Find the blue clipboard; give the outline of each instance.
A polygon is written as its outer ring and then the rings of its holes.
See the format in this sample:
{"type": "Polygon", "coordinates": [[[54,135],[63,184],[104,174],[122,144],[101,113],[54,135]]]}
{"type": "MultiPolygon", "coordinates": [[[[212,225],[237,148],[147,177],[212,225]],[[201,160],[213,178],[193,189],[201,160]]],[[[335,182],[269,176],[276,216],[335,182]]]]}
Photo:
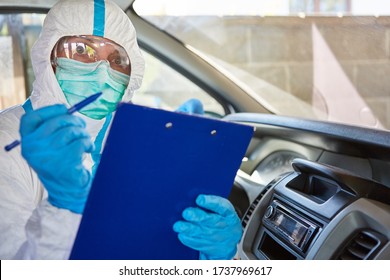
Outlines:
{"type": "Polygon", "coordinates": [[[108,135],[105,147],[90,193],[71,254],[69,259],[157,260],[198,259],[198,252],[181,244],[172,228],[173,224],[181,218],[181,212],[187,207],[195,205],[195,199],[198,194],[211,194],[228,197],[237,171],[241,163],[253,133],[253,127],[194,115],[185,114],[122,103],[118,108],[108,135]]]}

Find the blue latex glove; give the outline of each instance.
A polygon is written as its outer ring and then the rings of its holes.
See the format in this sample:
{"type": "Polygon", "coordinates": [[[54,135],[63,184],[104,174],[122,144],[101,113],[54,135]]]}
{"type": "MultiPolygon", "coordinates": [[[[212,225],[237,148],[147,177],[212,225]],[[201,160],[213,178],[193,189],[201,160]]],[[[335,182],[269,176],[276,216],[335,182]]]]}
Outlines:
{"type": "Polygon", "coordinates": [[[85,152],[92,152],[94,147],[89,135],[85,128],[85,123],[81,118],[67,113],[67,108],[63,105],[54,105],[32,111],[27,113],[22,117],[20,127],[22,155],[38,175],[39,178],[48,192],[48,201],[53,205],[59,208],[64,208],[76,213],[82,213],[84,208],[91,184],[91,173],[82,165],[82,157],[85,152]]]}
{"type": "Polygon", "coordinates": [[[181,104],[177,110],[176,108],[176,112],[179,112],[191,114],[198,114],[203,115],[204,113],[203,104],[197,99],[190,99],[184,103],[182,105],[181,104]]]}
{"type": "Polygon", "coordinates": [[[218,196],[208,195],[199,195],[196,200],[196,204],[200,207],[190,207],[185,209],[182,214],[184,221],[178,221],[173,226],[173,230],[178,233],[179,240],[185,245],[195,250],[200,251],[200,259],[232,259],[236,253],[237,245],[241,238],[242,234],[242,228],[240,220],[232,204],[226,199],[218,196]]]}

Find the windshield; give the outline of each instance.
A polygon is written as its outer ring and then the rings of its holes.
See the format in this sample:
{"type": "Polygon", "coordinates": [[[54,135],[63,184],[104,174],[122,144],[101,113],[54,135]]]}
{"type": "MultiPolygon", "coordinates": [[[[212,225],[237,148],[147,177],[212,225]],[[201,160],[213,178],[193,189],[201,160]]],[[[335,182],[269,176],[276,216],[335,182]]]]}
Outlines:
{"type": "Polygon", "coordinates": [[[250,94],[255,94],[259,102],[271,112],[275,114],[325,120],[384,129],[390,129],[390,59],[390,1],[384,0],[275,0],[271,1],[261,0],[143,0],[134,2],[134,9],[140,16],[179,39],[187,46],[222,69],[250,94]]]}

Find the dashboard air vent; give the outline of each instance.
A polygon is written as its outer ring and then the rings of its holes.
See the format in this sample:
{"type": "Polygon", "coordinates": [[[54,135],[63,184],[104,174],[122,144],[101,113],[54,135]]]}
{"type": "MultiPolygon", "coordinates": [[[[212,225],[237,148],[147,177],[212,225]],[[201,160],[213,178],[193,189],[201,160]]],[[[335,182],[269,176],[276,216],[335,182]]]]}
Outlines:
{"type": "Polygon", "coordinates": [[[337,259],[340,260],[364,260],[371,259],[381,244],[381,237],[377,234],[371,231],[362,231],[357,234],[347,245],[340,254],[337,259]]]}
{"type": "Polygon", "coordinates": [[[270,183],[269,185],[264,188],[264,189],[253,202],[248,209],[242,219],[242,227],[245,228],[247,224],[248,223],[251,216],[252,216],[253,212],[262,198],[269,189],[271,187],[270,183]]]}

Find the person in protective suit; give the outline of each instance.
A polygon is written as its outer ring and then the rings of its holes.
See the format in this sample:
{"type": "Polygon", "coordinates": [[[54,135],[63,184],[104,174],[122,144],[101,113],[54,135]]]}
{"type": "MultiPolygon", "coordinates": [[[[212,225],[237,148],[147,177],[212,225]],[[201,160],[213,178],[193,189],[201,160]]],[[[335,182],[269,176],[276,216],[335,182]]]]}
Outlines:
{"type": "MultiPolygon", "coordinates": [[[[130,102],[135,90],[140,87],[144,70],[144,61],[137,43],[135,29],[126,14],[113,2],[101,0],[60,0],[48,13],[40,35],[33,47],[31,55],[35,79],[31,95],[24,104],[6,109],[0,113],[0,143],[4,146],[21,137],[21,145],[9,152],[0,152],[0,259],[68,259],[73,245],[96,167],[99,162],[107,130],[118,102],[130,102]],[[67,109],[88,96],[99,91],[104,92],[100,98],[75,114],[67,114],[67,109]]],[[[183,219],[174,224],[173,229],[182,243],[200,252],[200,259],[231,259],[235,254],[242,232],[240,221],[229,201],[218,196],[200,195],[196,200],[198,207],[189,207],[183,211],[183,219]]],[[[188,111],[189,103],[183,107],[188,111]]]]}

